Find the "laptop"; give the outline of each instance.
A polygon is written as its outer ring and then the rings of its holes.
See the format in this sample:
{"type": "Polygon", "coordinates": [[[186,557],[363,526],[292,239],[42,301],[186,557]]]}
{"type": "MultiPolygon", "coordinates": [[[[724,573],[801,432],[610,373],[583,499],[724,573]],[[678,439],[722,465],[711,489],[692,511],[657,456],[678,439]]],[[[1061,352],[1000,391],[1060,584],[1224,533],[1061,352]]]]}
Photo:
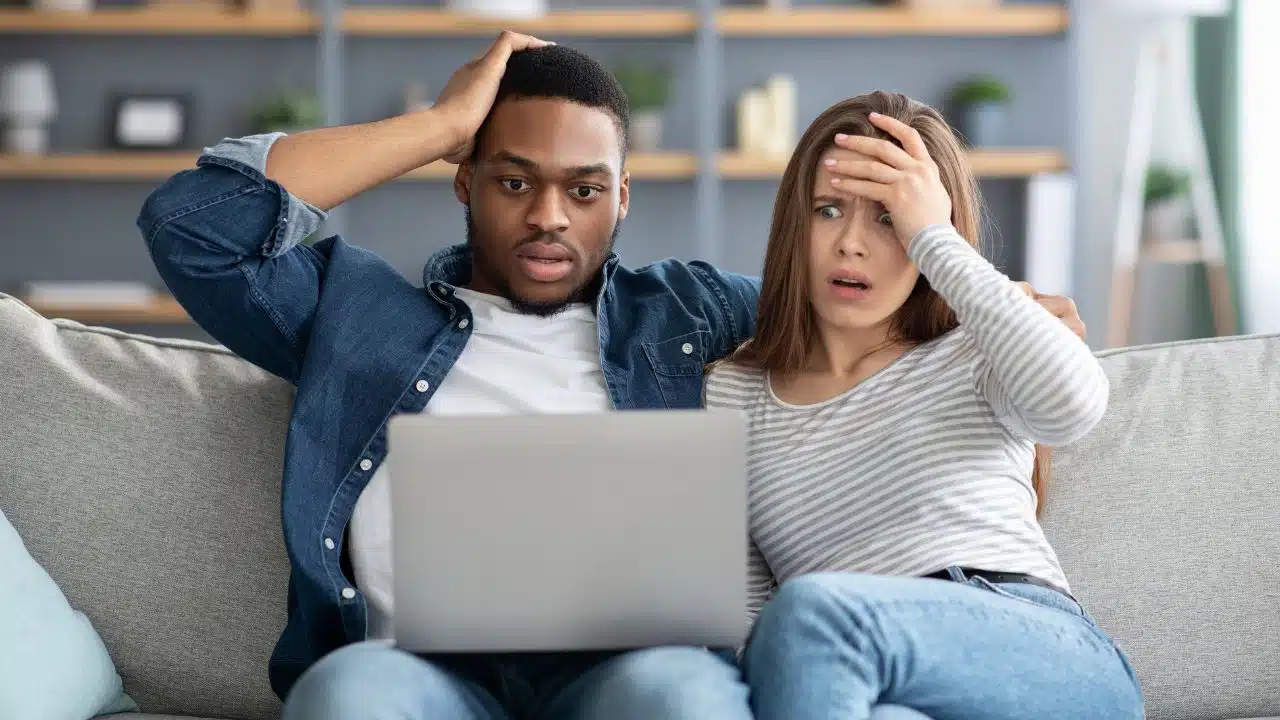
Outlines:
{"type": "Polygon", "coordinates": [[[732,648],[745,641],[747,529],[746,520],[745,424],[741,414],[723,410],[641,410],[594,414],[455,416],[397,415],[389,423],[390,492],[392,509],[393,619],[396,646],[417,653],[588,651],[674,645],[732,648]]]}

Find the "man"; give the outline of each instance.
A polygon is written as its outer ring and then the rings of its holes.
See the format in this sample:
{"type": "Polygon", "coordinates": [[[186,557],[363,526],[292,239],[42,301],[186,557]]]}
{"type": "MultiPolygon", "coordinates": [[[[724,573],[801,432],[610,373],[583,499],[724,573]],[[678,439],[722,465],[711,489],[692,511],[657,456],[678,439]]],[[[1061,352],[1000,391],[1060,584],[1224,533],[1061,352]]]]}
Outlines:
{"type": "Polygon", "coordinates": [[[628,718],[750,718],[746,689],[731,658],[696,648],[657,648],[625,653],[420,658],[388,647],[392,618],[385,422],[393,413],[553,412],[700,406],[703,367],[751,335],[759,282],[697,262],[668,261],[635,270],[621,267],[611,248],[629,205],[628,176],[623,172],[629,107],[613,76],[581,53],[513,33],[503,33],[485,53],[456,72],[432,108],[373,123],[224,141],[151,194],[138,222],[160,273],[176,297],[207,332],[241,356],[297,385],[283,477],[282,521],[291,567],[288,622],[270,662],[270,679],[291,718],[493,718],[511,715],[620,720],[628,718]],[[467,214],[468,242],[430,257],[418,288],[379,258],[336,237],[303,246],[329,209],[371,188],[441,158],[459,164],[454,189],[467,214]]]}

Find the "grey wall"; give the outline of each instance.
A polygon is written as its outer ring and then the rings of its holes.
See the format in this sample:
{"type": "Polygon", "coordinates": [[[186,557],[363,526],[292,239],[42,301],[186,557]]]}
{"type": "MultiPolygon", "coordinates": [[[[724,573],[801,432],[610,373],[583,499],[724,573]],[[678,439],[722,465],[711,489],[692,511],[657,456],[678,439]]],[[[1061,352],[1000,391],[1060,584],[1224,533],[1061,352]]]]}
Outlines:
{"type": "MultiPolygon", "coordinates": [[[[871,89],[888,87],[940,105],[951,83],[971,72],[996,72],[1011,82],[1015,95],[1008,126],[1009,145],[1070,147],[1071,117],[1067,41],[1062,38],[903,38],[833,39],[724,39],[725,146],[732,144],[732,103],[738,92],[780,70],[797,79],[799,120],[802,125],[833,101],[871,89]]],[[[187,91],[193,98],[192,148],[249,131],[245,120],[250,104],[276,87],[315,83],[316,41],[311,38],[176,38],[0,36],[0,62],[28,56],[46,57],[53,65],[63,109],[52,134],[55,151],[88,151],[105,147],[107,98],[112,91],[187,91]]],[[[23,280],[158,280],[142,249],[134,223],[136,212],[154,182],[10,182],[0,182],[0,289],[11,291],[23,280]]],[[[377,188],[346,206],[346,237],[383,254],[408,277],[419,282],[422,260],[429,251],[462,240],[463,216],[447,182],[400,182],[377,188]]],[[[489,43],[489,37],[410,39],[348,38],[344,122],[368,121],[400,111],[407,82],[424,82],[432,98],[456,67],[489,43]]],[[[639,181],[633,188],[633,209],[618,240],[625,261],[637,264],[668,256],[695,258],[693,181],[639,181]]],[[[668,55],[678,73],[663,132],[670,150],[690,150],[694,147],[693,39],[615,40],[552,38],[577,46],[609,65],[631,55],[668,55]]],[[[730,270],[755,273],[760,268],[776,182],[725,180],[722,188],[724,228],[723,264],[730,270]]],[[[1022,183],[1015,179],[982,182],[994,229],[987,243],[992,258],[1014,277],[1021,273],[1022,183]]],[[[201,335],[191,329],[150,326],[140,329],[155,334],[201,335]]],[[[579,5],[623,4],[615,0],[587,3],[579,5]]]]}

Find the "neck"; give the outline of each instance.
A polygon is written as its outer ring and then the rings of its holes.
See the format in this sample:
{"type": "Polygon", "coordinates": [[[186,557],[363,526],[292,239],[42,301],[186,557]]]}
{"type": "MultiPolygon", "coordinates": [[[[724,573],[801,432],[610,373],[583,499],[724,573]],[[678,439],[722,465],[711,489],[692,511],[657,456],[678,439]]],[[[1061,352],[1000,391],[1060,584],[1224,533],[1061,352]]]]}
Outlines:
{"type": "Polygon", "coordinates": [[[898,347],[901,343],[890,341],[890,324],[886,322],[875,326],[864,328],[835,328],[819,324],[818,333],[819,342],[810,356],[810,370],[828,373],[837,376],[853,375],[860,372],[865,361],[885,351],[898,347]]]}

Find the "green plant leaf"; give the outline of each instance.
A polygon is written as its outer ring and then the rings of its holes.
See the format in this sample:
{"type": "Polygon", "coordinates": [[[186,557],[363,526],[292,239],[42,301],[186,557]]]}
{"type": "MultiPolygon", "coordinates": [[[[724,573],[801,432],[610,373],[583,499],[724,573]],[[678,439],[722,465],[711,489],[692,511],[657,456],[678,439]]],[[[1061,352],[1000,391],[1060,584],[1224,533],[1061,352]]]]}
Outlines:
{"type": "Polygon", "coordinates": [[[1152,163],[1148,168],[1145,179],[1144,196],[1144,204],[1149,205],[1169,200],[1189,194],[1191,180],[1189,171],[1164,163],[1152,163]]]}
{"type": "Polygon", "coordinates": [[[956,85],[952,93],[952,101],[960,107],[983,103],[1006,103],[1012,98],[1012,92],[1008,85],[998,78],[992,75],[974,75],[956,85]]]}

